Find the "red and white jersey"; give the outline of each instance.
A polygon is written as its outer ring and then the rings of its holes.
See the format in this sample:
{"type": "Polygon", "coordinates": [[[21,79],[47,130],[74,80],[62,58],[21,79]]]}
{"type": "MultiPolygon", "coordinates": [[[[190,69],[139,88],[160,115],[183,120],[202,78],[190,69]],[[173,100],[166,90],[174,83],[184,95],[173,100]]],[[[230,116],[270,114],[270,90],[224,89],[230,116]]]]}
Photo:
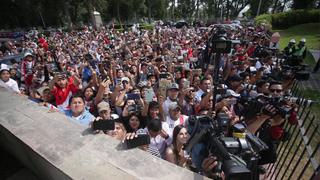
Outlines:
{"type": "Polygon", "coordinates": [[[61,110],[68,110],[69,108],[69,101],[72,95],[76,93],[78,91],[78,87],[75,86],[72,78],[69,78],[67,86],[65,88],[61,88],[57,86],[54,86],[54,90],[53,88],[52,93],[54,95],[57,107],[61,110]]]}

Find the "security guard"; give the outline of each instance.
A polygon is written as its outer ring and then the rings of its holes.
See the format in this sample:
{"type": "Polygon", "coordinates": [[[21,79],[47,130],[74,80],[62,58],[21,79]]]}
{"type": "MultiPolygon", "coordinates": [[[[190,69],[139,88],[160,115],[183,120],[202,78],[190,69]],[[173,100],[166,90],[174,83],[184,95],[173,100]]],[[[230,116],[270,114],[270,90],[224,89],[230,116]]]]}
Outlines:
{"type": "Polygon", "coordinates": [[[306,40],[305,38],[302,38],[296,48],[292,55],[292,58],[293,62],[292,60],[293,65],[299,65],[304,61],[302,60],[306,57],[307,47],[305,46],[306,40]]]}
{"type": "Polygon", "coordinates": [[[295,39],[291,39],[288,44],[284,49],[284,54],[289,58],[291,58],[293,53],[294,53],[296,48],[295,47],[295,43],[296,43],[295,39]]]}

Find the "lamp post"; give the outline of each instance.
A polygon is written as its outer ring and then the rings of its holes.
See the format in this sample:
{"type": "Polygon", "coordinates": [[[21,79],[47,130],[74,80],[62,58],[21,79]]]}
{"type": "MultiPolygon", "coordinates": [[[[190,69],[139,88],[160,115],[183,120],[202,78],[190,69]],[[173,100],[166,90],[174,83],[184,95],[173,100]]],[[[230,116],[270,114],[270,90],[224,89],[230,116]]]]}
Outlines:
{"type": "Polygon", "coordinates": [[[259,3],[257,11],[257,15],[256,15],[257,17],[260,13],[260,11],[262,0],[259,0],[259,3]]]}

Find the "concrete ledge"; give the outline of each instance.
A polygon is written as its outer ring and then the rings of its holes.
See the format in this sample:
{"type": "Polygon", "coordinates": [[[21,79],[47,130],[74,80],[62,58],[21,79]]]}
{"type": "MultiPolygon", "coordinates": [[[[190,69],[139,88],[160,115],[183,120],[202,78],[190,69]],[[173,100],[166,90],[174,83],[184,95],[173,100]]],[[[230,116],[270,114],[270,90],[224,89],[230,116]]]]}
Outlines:
{"type": "Polygon", "coordinates": [[[14,95],[0,88],[0,143],[8,149],[31,170],[41,179],[127,179],[182,179],[186,180],[191,179],[208,179],[200,175],[174,165],[151,155],[139,149],[125,150],[118,150],[119,141],[105,135],[96,135],[88,134],[85,128],[68,120],[63,114],[57,113],[48,113],[47,109],[43,108],[21,96],[14,95]]]}

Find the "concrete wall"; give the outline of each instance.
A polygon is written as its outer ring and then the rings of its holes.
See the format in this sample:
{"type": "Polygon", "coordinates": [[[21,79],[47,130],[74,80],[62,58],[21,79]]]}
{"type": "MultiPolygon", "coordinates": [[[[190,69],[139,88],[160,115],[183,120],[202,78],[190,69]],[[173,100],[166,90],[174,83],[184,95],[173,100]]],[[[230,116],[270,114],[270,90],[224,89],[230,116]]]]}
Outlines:
{"type": "Polygon", "coordinates": [[[192,179],[207,179],[199,175],[188,170],[181,168],[151,155],[139,149],[123,150],[119,149],[119,141],[105,135],[91,135],[89,130],[79,125],[69,121],[63,114],[57,113],[48,113],[47,109],[43,108],[21,96],[11,94],[0,87],[0,143],[6,147],[11,152],[41,179],[105,179],[123,179],[127,180],[132,179],[163,179],[167,180],[174,179],[176,180],[181,179],[185,180],[192,179]]]}

